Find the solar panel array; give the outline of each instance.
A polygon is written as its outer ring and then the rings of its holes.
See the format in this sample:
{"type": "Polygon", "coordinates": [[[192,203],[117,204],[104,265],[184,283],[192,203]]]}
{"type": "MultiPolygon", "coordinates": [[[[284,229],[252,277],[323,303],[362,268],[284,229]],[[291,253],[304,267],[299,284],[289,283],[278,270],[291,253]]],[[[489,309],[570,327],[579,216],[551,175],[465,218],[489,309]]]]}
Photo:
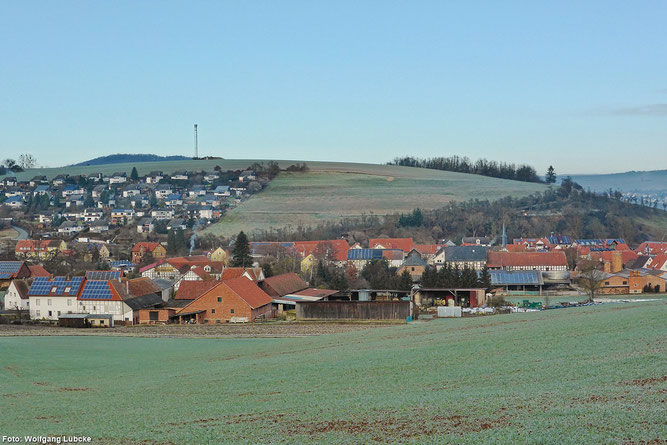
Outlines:
{"type": "Polygon", "coordinates": [[[52,280],[46,277],[36,277],[31,286],[28,294],[37,296],[41,295],[66,296],[76,296],[85,277],[73,277],[69,280],[61,276],[59,277],[54,277],[52,280]]]}
{"type": "Polygon", "coordinates": [[[109,282],[105,280],[87,280],[84,287],[80,297],[81,300],[111,300],[113,296],[111,291],[109,282]]]}
{"type": "Polygon", "coordinates": [[[8,279],[12,278],[13,274],[11,273],[0,273],[0,279],[8,279]]]}
{"type": "Polygon", "coordinates": [[[541,285],[543,282],[540,271],[513,271],[491,270],[489,272],[492,285],[541,285]]]}
{"type": "Polygon", "coordinates": [[[348,260],[360,260],[383,259],[383,251],[380,249],[350,249],[347,256],[348,260]]]}
{"type": "Polygon", "coordinates": [[[107,280],[120,279],[121,275],[121,271],[88,271],[86,274],[86,280],[107,280]]]}
{"type": "Polygon", "coordinates": [[[9,274],[10,276],[18,272],[23,262],[19,261],[0,261],[0,274],[9,274]]]}

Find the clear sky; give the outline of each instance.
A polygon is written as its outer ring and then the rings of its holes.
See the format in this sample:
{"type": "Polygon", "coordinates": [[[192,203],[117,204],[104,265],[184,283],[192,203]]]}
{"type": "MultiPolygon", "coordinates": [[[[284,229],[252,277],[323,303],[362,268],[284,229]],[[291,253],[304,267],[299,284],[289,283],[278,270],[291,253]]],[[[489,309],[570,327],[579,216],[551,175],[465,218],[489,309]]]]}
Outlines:
{"type": "Polygon", "coordinates": [[[193,123],[199,124],[200,154],[237,158],[328,160],[384,163],[397,155],[434,156],[454,154],[533,164],[541,174],[550,163],[561,173],[594,173],[667,168],[667,3],[663,1],[487,1],[239,1],[20,1],[3,1],[0,7],[0,159],[28,151],[36,156],[40,165],[56,166],[114,153],[193,154],[193,123]]]}

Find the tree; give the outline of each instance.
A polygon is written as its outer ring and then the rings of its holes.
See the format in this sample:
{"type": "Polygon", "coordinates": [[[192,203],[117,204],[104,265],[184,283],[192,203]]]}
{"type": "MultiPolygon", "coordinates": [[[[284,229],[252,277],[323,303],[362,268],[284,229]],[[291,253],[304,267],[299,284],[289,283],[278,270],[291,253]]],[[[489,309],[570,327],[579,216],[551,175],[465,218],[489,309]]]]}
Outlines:
{"type": "Polygon", "coordinates": [[[580,287],[584,289],[588,296],[587,302],[593,302],[595,296],[602,286],[606,275],[604,272],[598,269],[596,263],[592,261],[589,261],[581,267],[582,272],[579,275],[577,281],[580,287]]]}
{"type": "Polygon", "coordinates": [[[250,255],[250,251],[248,239],[245,233],[242,230],[237,236],[232,252],[232,257],[231,266],[236,267],[247,267],[252,266],[253,260],[250,255]]]}
{"type": "Polygon", "coordinates": [[[91,194],[89,192],[86,197],[84,201],[84,207],[88,208],[92,208],[95,207],[95,202],[91,194]]]}
{"type": "Polygon", "coordinates": [[[552,184],[556,182],[557,177],[554,170],[553,166],[550,165],[547,171],[546,177],[546,181],[548,184],[552,184]]]}
{"type": "Polygon", "coordinates": [[[30,154],[22,154],[19,156],[19,160],[18,162],[19,166],[23,169],[30,169],[35,167],[36,163],[36,159],[30,154]]]}
{"type": "Polygon", "coordinates": [[[136,167],[133,167],[133,168],[130,175],[130,179],[133,181],[137,181],[139,177],[138,174],[136,167]]]}
{"type": "Polygon", "coordinates": [[[412,280],[412,276],[410,274],[407,269],[404,269],[402,273],[399,275],[396,286],[397,290],[400,290],[407,291],[411,290],[413,282],[412,280]]]}
{"type": "Polygon", "coordinates": [[[485,266],[482,271],[479,277],[479,286],[483,288],[488,292],[491,288],[491,278],[487,267],[485,266]]]}
{"type": "Polygon", "coordinates": [[[273,276],[273,272],[271,264],[267,262],[262,265],[262,268],[265,278],[269,278],[269,277],[273,276]]]}

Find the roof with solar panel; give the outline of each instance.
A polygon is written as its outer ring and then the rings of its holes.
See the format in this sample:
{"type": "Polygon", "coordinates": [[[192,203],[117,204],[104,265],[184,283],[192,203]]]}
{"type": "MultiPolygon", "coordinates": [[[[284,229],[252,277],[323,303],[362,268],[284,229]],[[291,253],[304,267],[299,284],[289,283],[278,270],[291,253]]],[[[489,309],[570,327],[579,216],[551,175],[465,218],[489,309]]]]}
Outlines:
{"type": "Polygon", "coordinates": [[[86,280],[84,287],[78,299],[81,300],[106,300],[111,301],[113,300],[118,301],[122,299],[118,293],[110,280],[86,280]]]}
{"type": "Polygon", "coordinates": [[[84,282],[84,277],[78,276],[67,280],[67,277],[59,276],[52,279],[45,277],[36,277],[31,286],[28,295],[31,296],[77,296],[84,282]]]}
{"type": "MultiPolygon", "coordinates": [[[[21,270],[25,263],[22,261],[0,261],[0,280],[6,280],[16,278],[25,278],[21,276],[21,270]]],[[[27,273],[26,278],[29,274],[29,269],[27,273]]]]}
{"type": "Polygon", "coordinates": [[[86,272],[86,280],[104,280],[121,279],[121,271],[104,270],[106,271],[90,271],[86,272]]]}

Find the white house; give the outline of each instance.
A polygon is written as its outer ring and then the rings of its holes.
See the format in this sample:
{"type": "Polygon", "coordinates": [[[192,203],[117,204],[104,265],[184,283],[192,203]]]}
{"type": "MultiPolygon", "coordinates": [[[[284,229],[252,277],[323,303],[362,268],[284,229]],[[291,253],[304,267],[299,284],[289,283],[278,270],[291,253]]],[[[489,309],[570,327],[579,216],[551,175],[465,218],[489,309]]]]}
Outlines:
{"type": "Polygon", "coordinates": [[[14,279],[11,283],[5,295],[4,306],[5,310],[13,310],[17,309],[22,310],[29,310],[29,299],[28,295],[29,287],[25,280],[14,279]]]}
{"type": "Polygon", "coordinates": [[[151,216],[156,219],[159,220],[169,220],[173,218],[174,216],[174,210],[172,209],[160,209],[158,210],[152,210],[151,212],[151,216]]]}
{"type": "Polygon", "coordinates": [[[30,315],[32,319],[38,319],[57,320],[60,314],[69,313],[76,313],[77,309],[77,296],[84,282],[84,277],[73,277],[69,280],[65,277],[56,277],[52,279],[44,277],[36,277],[28,291],[30,315]]]}

